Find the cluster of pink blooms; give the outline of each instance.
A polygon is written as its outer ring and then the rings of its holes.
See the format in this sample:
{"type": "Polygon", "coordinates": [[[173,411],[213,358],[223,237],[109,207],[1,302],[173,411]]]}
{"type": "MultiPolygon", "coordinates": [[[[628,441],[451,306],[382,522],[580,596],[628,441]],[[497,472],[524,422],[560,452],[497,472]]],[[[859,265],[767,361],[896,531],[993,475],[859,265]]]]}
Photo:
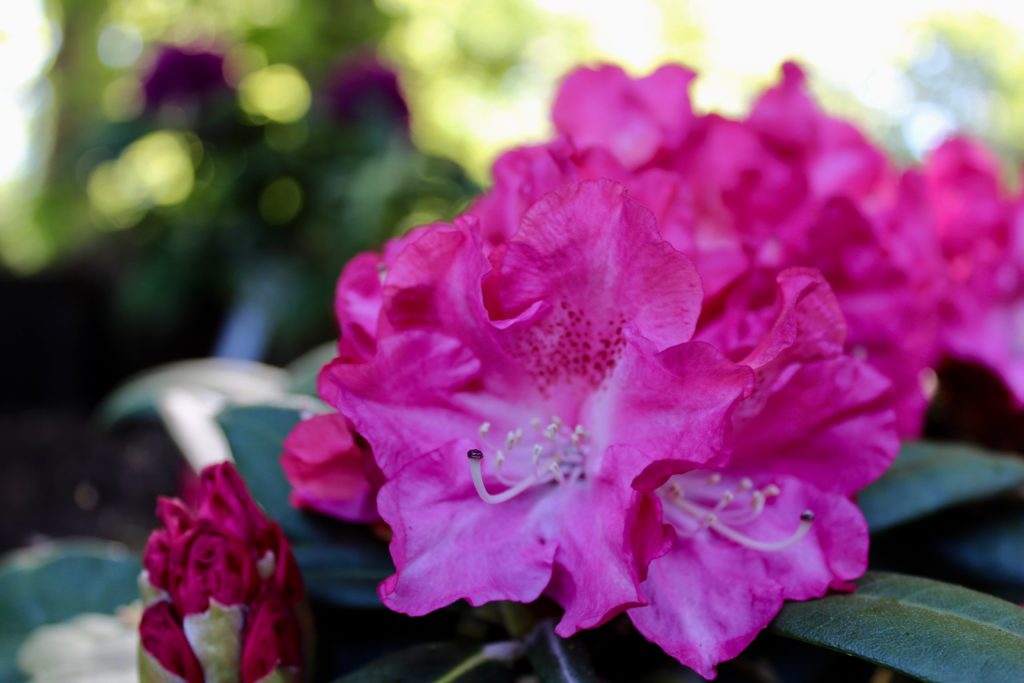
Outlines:
{"type": "Polygon", "coordinates": [[[269,520],[250,497],[232,464],[207,467],[201,475],[196,509],[191,509],[177,499],[160,499],[157,512],[164,528],[153,533],[145,550],[140,586],[146,606],[140,626],[140,680],[144,683],[203,683],[207,681],[238,681],[242,683],[284,683],[301,681],[304,667],[301,613],[304,591],[301,576],[289,546],[279,526],[269,520]]]}
{"type": "Polygon", "coordinates": [[[1024,400],[1024,260],[1019,203],[1003,196],[994,160],[970,141],[954,140],[938,148],[921,169],[898,170],[853,125],[825,115],[807,93],[801,69],[787,63],[779,83],[762,94],[742,121],[692,112],[688,89],[695,74],[673,65],[637,79],[612,66],[577,70],[564,81],[552,111],[558,136],[548,143],[512,150],[495,162],[493,187],[452,223],[423,226],[349,262],[338,283],[339,356],[320,373],[320,396],[339,412],[300,423],[285,445],[284,463],[297,504],[347,520],[388,524],[396,573],[380,585],[380,597],[390,609],[418,616],[456,602],[533,601],[545,595],[564,609],[556,633],[566,637],[625,613],[645,637],[708,678],[718,663],[740,653],[788,600],[806,600],[849,585],[866,569],[868,536],[864,519],[850,498],[889,467],[901,439],[919,435],[927,400],[921,379],[946,356],[988,365],[1024,400]]]}

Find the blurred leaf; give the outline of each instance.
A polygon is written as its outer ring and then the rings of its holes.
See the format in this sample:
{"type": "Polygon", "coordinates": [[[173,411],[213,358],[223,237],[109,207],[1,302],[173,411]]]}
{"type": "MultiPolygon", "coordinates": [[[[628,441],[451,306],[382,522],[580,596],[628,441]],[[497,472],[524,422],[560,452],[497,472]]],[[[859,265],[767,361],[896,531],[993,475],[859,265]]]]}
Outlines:
{"type": "Polygon", "coordinates": [[[546,620],[538,625],[527,639],[527,654],[542,683],[581,683],[597,680],[588,656],[580,638],[564,639],[555,634],[552,620],[546,620]]]}
{"type": "Polygon", "coordinates": [[[285,368],[289,376],[289,391],[308,395],[317,396],[317,379],[321,368],[327,363],[338,355],[338,344],[336,340],[319,346],[302,355],[285,368]]]}
{"type": "Polygon", "coordinates": [[[334,682],[337,683],[394,683],[398,681],[429,681],[433,683],[459,683],[516,681],[510,664],[522,655],[522,645],[517,642],[501,642],[481,646],[450,643],[427,644],[382,658],[334,682]]]}
{"type": "Polygon", "coordinates": [[[155,416],[159,402],[169,390],[184,390],[207,394],[216,394],[231,399],[250,401],[269,400],[280,396],[286,392],[289,377],[283,369],[255,362],[220,358],[209,358],[177,362],[159,367],[136,376],[120,386],[101,404],[99,411],[101,420],[108,425],[130,417],[155,416]]]}
{"type": "Polygon", "coordinates": [[[280,462],[283,441],[301,418],[299,409],[265,406],[238,406],[227,408],[219,413],[217,420],[226,435],[234,461],[254,498],[263,506],[269,516],[280,523],[289,538],[296,541],[324,539],[324,535],[311,517],[290,505],[290,486],[285,477],[280,462]]]}
{"type": "Polygon", "coordinates": [[[962,528],[945,530],[935,542],[935,547],[940,555],[960,570],[968,573],[989,584],[999,584],[1024,587],[1024,511],[1016,511],[974,524],[964,524],[962,528]]]}
{"type": "Polygon", "coordinates": [[[829,596],[819,600],[787,604],[770,628],[778,634],[853,655],[926,681],[957,683],[964,681],[984,681],[991,683],[1024,681],[1024,608],[989,595],[929,579],[884,573],[870,573],[857,582],[856,593],[829,596]]]}
{"type": "Polygon", "coordinates": [[[905,444],[893,466],[876,482],[858,495],[857,501],[867,520],[872,533],[881,531],[953,506],[990,497],[1010,490],[1024,483],[1024,462],[1012,457],[998,455],[973,446],[961,444],[942,444],[923,441],[905,444]]]}
{"type": "Polygon", "coordinates": [[[377,585],[394,571],[390,556],[384,545],[371,539],[359,539],[353,538],[344,543],[299,545],[294,548],[294,554],[302,572],[308,594],[312,600],[322,602],[341,607],[360,608],[384,608],[377,594],[377,585]]]}
{"type": "Polygon", "coordinates": [[[300,419],[299,410],[272,406],[246,406],[230,408],[221,412],[217,419],[227,436],[235,463],[254,497],[274,520],[278,521],[291,541],[311,598],[338,606],[358,608],[382,608],[376,591],[377,584],[394,571],[385,543],[374,538],[361,526],[342,524],[300,511],[289,503],[291,488],[279,463],[283,441],[300,419]]]}
{"type": "Polygon", "coordinates": [[[23,680],[15,667],[15,655],[27,635],[41,625],[61,622],[83,613],[113,613],[117,607],[131,603],[138,598],[137,577],[141,569],[137,558],[118,545],[102,541],[78,540],[60,542],[19,550],[9,554],[0,561],[0,683],[6,683],[23,680]]]}

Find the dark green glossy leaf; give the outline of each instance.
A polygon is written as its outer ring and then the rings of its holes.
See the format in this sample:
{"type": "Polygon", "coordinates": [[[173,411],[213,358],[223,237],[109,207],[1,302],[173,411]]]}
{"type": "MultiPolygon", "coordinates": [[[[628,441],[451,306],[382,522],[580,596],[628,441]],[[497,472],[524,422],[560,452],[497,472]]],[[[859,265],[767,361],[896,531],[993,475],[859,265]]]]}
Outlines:
{"type": "Polygon", "coordinates": [[[345,544],[333,544],[301,545],[294,548],[296,559],[302,571],[308,594],[312,600],[324,602],[337,606],[357,608],[383,608],[377,593],[377,585],[394,571],[390,557],[383,543],[367,539],[353,539],[345,544]]]}
{"type": "Polygon", "coordinates": [[[935,541],[935,548],[941,556],[959,569],[981,580],[986,584],[1024,587],[1024,510],[1016,510],[990,519],[979,520],[977,524],[965,524],[943,532],[935,541]]]}
{"type": "Polygon", "coordinates": [[[340,606],[363,608],[383,607],[376,594],[376,585],[394,571],[384,543],[372,537],[366,529],[338,523],[296,510],[289,502],[291,488],[284,475],[280,462],[283,441],[301,417],[296,409],[267,406],[230,407],[219,415],[218,419],[228,439],[236,465],[254,497],[266,510],[269,516],[279,522],[290,539],[310,595],[314,599],[340,606]]]}
{"type": "Polygon", "coordinates": [[[857,582],[857,592],[800,603],[787,604],[770,628],[778,634],[847,653],[926,681],[957,683],[964,681],[985,681],[989,683],[1018,683],[1024,680],[1024,608],[989,595],[929,579],[884,573],[870,573],[857,582]]]}
{"type": "Polygon", "coordinates": [[[542,683],[583,683],[597,680],[587,653],[579,638],[564,639],[554,634],[553,621],[547,620],[538,625],[527,639],[527,653],[532,664],[542,683]]]}
{"type": "Polygon", "coordinates": [[[266,406],[240,406],[229,408],[220,413],[217,418],[227,438],[236,465],[254,498],[264,507],[270,517],[278,521],[290,539],[297,541],[322,539],[324,535],[310,516],[294,508],[289,502],[291,489],[284,475],[280,462],[283,441],[300,419],[298,409],[266,406]]]}
{"type": "Polygon", "coordinates": [[[317,396],[317,381],[319,372],[324,365],[338,355],[338,341],[332,341],[317,347],[304,354],[290,364],[285,369],[289,376],[289,392],[317,396]]]}
{"type": "Polygon", "coordinates": [[[522,645],[517,642],[501,642],[483,646],[448,643],[423,645],[380,659],[353,673],[339,679],[334,683],[481,683],[509,681],[516,680],[511,665],[522,653],[522,645]]]}
{"type": "Polygon", "coordinates": [[[60,542],[13,552],[0,560],[0,683],[6,683],[23,680],[15,667],[15,656],[26,636],[38,626],[62,622],[84,612],[112,614],[117,607],[131,603],[138,598],[137,579],[140,569],[137,558],[118,545],[100,541],[79,540],[60,542]]]}
{"type": "Polygon", "coordinates": [[[1024,461],[1013,457],[994,454],[970,445],[915,442],[904,445],[897,460],[884,476],[858,495],[857,499],[872,532],[878,532],[928,515],[949,507],[994,496],[1024,484],[1024,461]]]}

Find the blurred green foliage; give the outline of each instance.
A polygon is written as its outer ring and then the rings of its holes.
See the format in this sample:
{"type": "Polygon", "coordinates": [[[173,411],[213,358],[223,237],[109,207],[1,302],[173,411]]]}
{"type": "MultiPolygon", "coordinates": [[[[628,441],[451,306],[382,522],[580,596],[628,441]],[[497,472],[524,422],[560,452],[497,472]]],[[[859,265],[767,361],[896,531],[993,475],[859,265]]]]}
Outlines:
{"type": "MultiPolygon", "coordinates": [[[[43,167],[17,183],[0,184],[0,262],[28,273],[71,256],[112,274],[118,285],[120,319],[126,326],[159,336],[188,320],[196,308],[237,312],[270,338],[239,352],[260,355],[269,347],[279,360],[329,336],[330,288],[349,256],[417,223],[448,217],[464,205],[501,148],[548,135],[547,106],[558,77],[578,63],[612,59],[640,72],[666,60],[683,61],[702,72],[693,92],[698,107],[743,111],[748,94],[772,78],[774,63],[788,55],[808,62],[816,89],[828,108],[857,120],[899,157],[913,160],[954,129],[979,134],[1012,164],[1024,157],[1024,94],[1016,85],[1024,74],[1024,60],[1016,49],[1024,27],[976,12],[948,13],[871,5],[843,16],[851,23],[835,41],[811,40],[837,28],[778,21],[757,31],[704,0],[646,0],[618,5],[559,0],[46,0],[55,58],[39,88],[36,159],[43,167]],[[367,55],[378,55],[398,69],[411,112],[408,122],[382,100],[366,105],[358,116],[338,116],[336,81],[340,65],[365,66],[367,55]],[[223,83],[192,99],[173,97],[155,107],[145,88],[165,46],[223,57],[223,83]],[[847,33],[872,37],[856,50],[848,49],[847,33]]],[[[804,2],[807,22],[818,15],[804,2]]]]}
{"type": "MultiPolygon", "coordinates": [[[[474,190],[455,163],[420,154],[410,143],[404,111],[395,111],[373,90],[388,87],[371,79],[339,93],[331,86],[345,70],[362,70],[388,23],[369,0],[299,3],[286,0],[98,2],[66,0],[62,4],[63,47],[50,76],[58,97],[56,133],[43,187],[35,202],[34,223],[52,256],[107,233],[99,248],[119,274],[120,309],[125,323],[156,335],[181,321],[197,301],[225,308],[255,307],[257,322],[242,332],[269,335],[279,353],[291,355],[328,336],[333,284],[347,258],[414,224],[451,216],[474,190]],[[168,49],[223,56],[223,82],[200,93],[195,82],[202,64],[162,59],[168,49]],[[360,100],[354,110],[339,116],[337,97],[360,100]],[[138,60],[121,57],[141,50],[138,60]]],[[[263,345],[256,343],[244,355],[264,355],[263,345]]]]}

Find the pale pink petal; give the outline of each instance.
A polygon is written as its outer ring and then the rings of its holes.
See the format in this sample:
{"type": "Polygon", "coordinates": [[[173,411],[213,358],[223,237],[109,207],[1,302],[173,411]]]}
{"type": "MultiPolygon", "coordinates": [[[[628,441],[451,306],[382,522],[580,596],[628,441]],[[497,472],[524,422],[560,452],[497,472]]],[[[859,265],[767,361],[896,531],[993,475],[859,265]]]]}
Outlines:
{"type": "Polygon", "coordinates": [[[691,342],[674,347],[659,354],[646,353],[632,343],[611,377],[606,390],[594,395],[584,412],[583,424],[595,432],[595,440],[608,443],[627,444],[646,456],[649,463],[664,460],[674,460],[700,464],[727,459],[729,455],[730,422],[733,411],[753,385],[753,374],[749,368],[729,361],[710,344],[691,342]]]}
{"type": "Polygon", "coordinates": [[[500,504],[492,505],[480,499],[473,487],[466,452],[476,444],[469,441],[456,441],[412,460],[383,486],[378,497],[378,510],[395,534],[390,549],[398,572],[380,585],[379,593],[387,607],[411,615],[422,615],[464,598],[474,606],[497,600],[530,602],[538,598],[550,579],[558,542],[551,534],[560,530],[551,517],[561,511],[551,506],[558,502],[550,489],[537,489],[500,504]]]}
{"type": "Polygon", "coordinates": [[[749,537],[770,542],[788,537],[798,524],[802,510],[811,509],[816,516],[809,535],[786,549],[772,552],[757,551],[740,545],[708,529],[691,538],[679,538],[672,551],[651,563],[648,577],[642,586],[649,599],[649,606],[631,609],[628,613],[640,632],[678,660],[707,678],[714,678],[716,664],[739,655],[779,611],[784,599],[804,600],[824,595],[829,588],[861,576],[867,565],[867,528],[856,506],[843,497],[824,493],[793,478],[779,477],[772,479],[783,491],[755,522],[738,528],[749,537]]]}

